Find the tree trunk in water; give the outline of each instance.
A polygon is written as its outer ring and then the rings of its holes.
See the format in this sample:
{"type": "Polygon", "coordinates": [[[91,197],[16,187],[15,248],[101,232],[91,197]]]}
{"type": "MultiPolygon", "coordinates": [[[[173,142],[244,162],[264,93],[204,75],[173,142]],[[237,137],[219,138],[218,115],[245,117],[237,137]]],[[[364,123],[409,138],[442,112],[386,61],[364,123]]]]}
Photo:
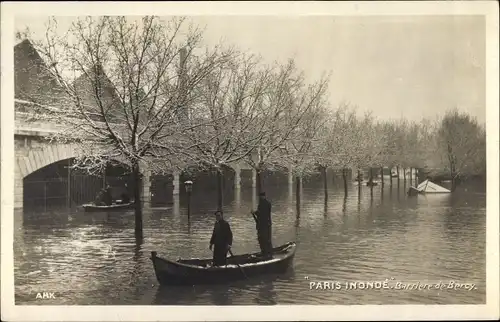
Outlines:
{"type": "Polygon", "coordinates": [[[369,181],[371,197],[373,197],[373,185],[374,187],[373,180],[373,169],[371,166],[369,169],[369,181]]]}
{"type": "Polygon", "coordinates": [[[296,178],[296,207],[298,212],[300,211],[301,193],[301,178],[302,177],[298,176],[296,178]]]}
{"type": "Polygon", "coordinates": [[[393,182],[392,171],[393,167],[390,167],[390,185],[392,188],[393,182]]]}
{"type": "Polygon", "coordinates": [[[400,179],[400,170],[398,165],[396,169],[397,171],[397,181],[398,195],[399,197],[399,193],[400,179]]]}
{"type": "Polygon", "coordinates": [[[323,180],[324,186],[324,195],[326,201],[328,198],[328,190],[327,173],[327,169],[326,167],[322,167],[323,180]]]}
{"type": "Polygon", "coordinates": [[[410,167],[410,177],[409,175],[410,187],[412,184],[413,180],[412,176],[413,174],[412,167],[410,167]]]}
{"type": "Polygon", "coordinates": [[[383,172],[384,168],[382,167],[380,167],[381,183],[382,187],[384,187],[384,170],[383,172]]]}
{"type": "Polygon", "coordinates": [[[456,171],[454,164],[452,164],[450,171],[451,178],[451,182],[452,186],[451,187],[451,191],[455,191],[457,183],[456,180],[457,176],[456,171]]]}
{"type": "Polygon", "coordinates": [[[257,170],[256,168],[256,189],[257,197],[262,191],[261,170],[260,166],[257,170]]]}
{"type": "Polygon", "coordinates": [[[135,216],[135,234],[136,238],[142,238],[143,234],[142,209],[142,202],[141,198],[142,184],[141,175],[139,165],[137,162],[134,162],[132,166],[133,188],[135,216]]]}
{"type": "Polygon", "coordinates": [[[217,188],[218,192],[217,197],[217,210],[221,210],[222,212],[223,198],[223,176],[222,169],[217,169],[217,188]]]}
{"type": "Polygon", "coordinates": [[[358,191],[360,194],[362,184],[361,177],[361,172],[358,168],[357,172],[358,182],[358,191]]]}
{"type": "Polygon", "coordinates": [[[343,168],[342,173],[343,178],[344,188],[345,197],[347,197],[348,193],[347,176],[347,169],[345,168],[343,168]]]}

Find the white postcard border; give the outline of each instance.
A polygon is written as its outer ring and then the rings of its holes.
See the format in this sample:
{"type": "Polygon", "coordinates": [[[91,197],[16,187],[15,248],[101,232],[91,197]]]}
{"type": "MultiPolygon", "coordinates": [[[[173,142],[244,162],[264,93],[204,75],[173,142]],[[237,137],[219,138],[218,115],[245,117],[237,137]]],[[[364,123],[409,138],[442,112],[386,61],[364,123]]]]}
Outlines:
{"type": "Polygon", "coordinates": [[[151,2],[86,2],[2,3],[1,20],[2,51],[1,60],[1,103],[1,244],[1,290],[2,320],[11,321],[137,321],[170,320],[186,321],[207,320],[369,320],[446,319],[490,319],[499,317],[499,199],[499,138],[498,134],[499,118],[498,74],[499,70],[498,9],[496,1],[382,2],[367,2],[188,2],[169,3],[151,2]],[[315,15],[335,15],[339,16],[360,15],[487,15],[486,83],[487,97],[487,221],[487,305],[387,305],[319,306],[281,305],[269,307],[265,306],[54,306],[40,306],[14,305],[13,241],[14,133],[14,107],[13,54],[14,40],[13,23],[16,14],[65,16],[88,15],[143,15],[148,14],[163,15],[315,15]]]}

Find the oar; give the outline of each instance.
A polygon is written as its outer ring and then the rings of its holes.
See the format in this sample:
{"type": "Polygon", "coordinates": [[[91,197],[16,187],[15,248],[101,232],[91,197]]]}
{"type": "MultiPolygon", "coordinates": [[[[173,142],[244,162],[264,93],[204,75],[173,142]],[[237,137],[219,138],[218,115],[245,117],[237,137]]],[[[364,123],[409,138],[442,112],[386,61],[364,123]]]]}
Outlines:
{"type": "Polygon", "coordinates": [[[258,219],[255,213],[253,212],[251,212],[252,216],[253,217],[256,224],[258,224],[258,219]]]}
{"type": "MultiPolygon", "coordinates": [[[[245,278],[248,279],[248,277],[245,273],[241,266],[236,262],[236,264],[241,271],[245,278]]],[[[235,257],[230,248],[229,250],[228,250],[231,256],[234,257],[235,257]]]]}

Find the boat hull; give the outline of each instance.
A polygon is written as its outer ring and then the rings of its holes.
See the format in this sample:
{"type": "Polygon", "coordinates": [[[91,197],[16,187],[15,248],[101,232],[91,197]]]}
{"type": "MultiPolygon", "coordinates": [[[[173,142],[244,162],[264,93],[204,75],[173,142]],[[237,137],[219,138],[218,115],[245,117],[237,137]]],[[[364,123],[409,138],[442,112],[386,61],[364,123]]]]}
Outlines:
{"type": "Polygon", "coordinates": [[[211,284],[220,284],[240,280],[247,279],[263,275],[284,273],[292,266],[295,253],[296,245],[294,241],[280,246],[273,249],[273,259],[263,259],[259,253],[241,255],[228,258],[228,265],[219,267],[214,267],[208,266],[212,259],[196,259],[172,261],[158,257],[155,252],[152,252],[151,257],[158,282],[162,285],[188,285],[211,284]]]}
{"type": "Polygon", "coordinates": [[[107,206],[99,206],[92,204],[86,204],[82,206],[85,212],[102,212],[117,211],[122,210],[133,209],[134,205],[134,203],[128,203],[124,204],[115,204],[107,206]]]}

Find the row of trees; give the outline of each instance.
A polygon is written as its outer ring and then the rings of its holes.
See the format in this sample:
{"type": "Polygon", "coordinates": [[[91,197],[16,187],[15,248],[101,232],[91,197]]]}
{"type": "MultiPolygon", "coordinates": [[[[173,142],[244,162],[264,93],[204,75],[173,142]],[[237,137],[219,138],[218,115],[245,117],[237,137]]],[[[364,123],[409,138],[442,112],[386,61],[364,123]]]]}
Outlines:
{"type": "Polygon", "coordinates": [[[204,48],[200,30],[176,18],[166,21],[150,16],[138,20],[122,17],[79,18],[63,36],[57,33],[57,20],[51,19],[43,40],[34,40],[27,31],[20,37],[29,39],[40,55],[43,66],[57,82],[57,106],[47,103],[46,97],[35,90],[22,96],[32,104],[32,111],[37,119],[44,118],[67,125],[67,129],[55,136],[53,140],[79,142],[80,152],[74,166],[97,172],[112,161],[128,164],[135,182],[136,218],[136,231],[142,234],[140,183],[141,171],[146,168],[158,174],[188,167],[210,168],[217,172],[219,187],[218,207],[222,208],[222,168],[239,162],[247,162],[257,172],[257,188],[261,190],[260,172],[269,169],[291,169],[298,180],[309,173],[319,170],[326,174],[326,168],[343,169],[345,185],[347,168],[384,167],[421,167],[430,159],[434,160],[436,148],[446,146],[445,153],[452,176],[473,172],[480,164],[477,140],[484,140],[484,131],[473,119],[455,112],[447,115],[440,126],[429,122],[413,123],[406,121],[380,122],[368,114],[361,117],[346,104],[337,108],[330,107],[327,98],[328,74],[314,82],[308,82],[292,60],[270,64],[264,62],[261,57],[244,53],[229,47],[204,48]]]}
{"type": "Polygon", "coordinates": [[[358,117],[355,109],[345,104],[333,112],[322,132],[321,138],[317,142],[317,147],[313,148],[314,160],[321,171],[325,172],[327,168],[342,169],[345,188],[347,194],[347,186],[346,175],[348,169],[370,169],[370,181],[373,174],[372,169],[378,167],[383,174],[383,168],[396,169],[399,178],[401,168],[405,181],[408,168],[412,174],[412,169],[417,169],[430,176],[446,172],[452,181],[453,190],[458,181],[473,175],[485,175],[486,169],[486,139],[485,128],[467,113],[462,113],[456,109],[449,109],[444,116],[431,120],[425,119],[418,122],[403,119],[388,121],[375,120],[370,113],[358,117]]]}

